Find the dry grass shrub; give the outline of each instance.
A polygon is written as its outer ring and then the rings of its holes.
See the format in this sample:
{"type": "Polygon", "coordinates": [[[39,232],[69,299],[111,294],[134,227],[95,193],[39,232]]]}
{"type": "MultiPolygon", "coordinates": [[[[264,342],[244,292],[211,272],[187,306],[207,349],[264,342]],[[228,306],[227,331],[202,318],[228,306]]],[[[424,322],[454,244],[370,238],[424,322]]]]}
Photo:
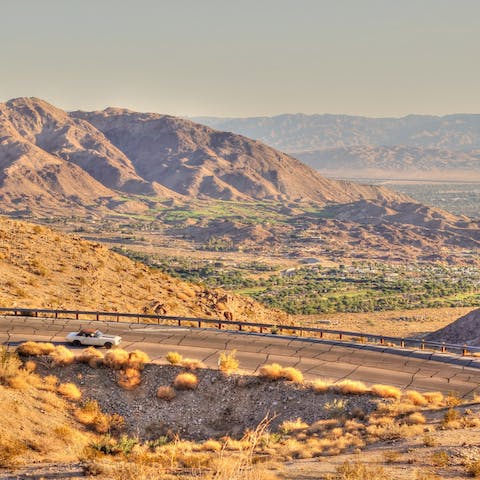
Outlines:
{"type": "Polygon", "coordinates": [[[450,458],[447,452],[443,450],[440,450],[440,451],[433,453],[431,457],[431,461],[434,466],[439,467],[444,467],[448,466],[450,458]]]}
{"type": "Polygon", "coordinates": [[[175,365],[180,365],[183,359],[183,356],[179,353],[175,351],[171,351],[166,354],[166,359],[170,364],[175,365]]]}
{"type": "Polygon", "coordinates": [[[137,387],[141,382],[141,375],[140,371],[135,368],[128,367],[124,370],[120,371],[117,383],[122,388],[127,390],[131,390],[137,387]]]}
{"type": "Polygon", "coordinates": [[[186,373],[181,373],[175,378],[173,383],[175,388],[179,390],[193,390],[197,388],[198,384],[198,380],[195,375],[191,373],[185,372],[186,373]]]}
{"type": "Polygon", "coordinates": [[[295,419],[297,420],[287,420],[282,423],[279,428],[279,431],[285,434],[289,434],[293,432],[298,433],[296,432],[305,431],[310,426],[299,418],[295,419]]]}
{"type": "Polygon", "coordinates": [[[57,345],[53,351],[49,353],[49,356],[52,360],[55,365],[62,366],[70,365],[74,361],[75,357],[73,353],[69,349],[62,345],[57,345]]]}
{"type": "Polygon", "coordinates": [[[436,405],[440,405],[443,403],[444,399],[444,395],[440,392],[425,392],[422,394],[429,404],[436,405]]]}
{"type": "Polygon", "coordinates": [[[422,413],[418,412],[414,412],[409,415],[406,419],[406,423],[410,425],[422,425],[426,423],[426,419],[424,415],[422,413]]]}
{"type": "Polygon", "coordinates": [[[182,367],[193,371],[205,367],[205,366],[199,359],[183,358],[180,364],[182,367]]]}
{"type": "Polygon", "coordinates": [[[459,396],[457,392],[450,392],[444,399],[445,404],[450,407],[454,407],[459,405],[462,403],[462,399],[459,396]]]}
{"type": "Polygon", "coordinates": [[[343,394],[349,394],[362,395],[370,392],[369,388],[362,382],[360,381],[355,381],[347,379],[334,384],[332,388],[336,391],[343,394]]]}
{"type": "Polygon", "coordinates": [[[419,392],[415,390],[409,390],[404,393],[403,398],[404,399],[408,401],[414,405],[422,407],[426,406],[429,402],[425,396],[419,392]]]}
{"type": "Polygon", "coordinates": [[[402,394],[401,390],[399,388],[392,386],[380,384],[376,384],[371,387],[371,392],[375,395],[382,398],[391,398],[397,400],[401,398],[402,394]]]}
{"type": "Polygon", "coordinates": [[[352,462],[346,461],[340,466],[336,468],[336,473],[332,475],[328,475],[325,479],[329,480],[393,480],[393,478],[382,466],[373,466],[367,465],[358,461],[352,462]]]}
{"type": "Polygon", "coordinates": [[[10,377],[7,378],[6,382],[9,387],[16,390],[27,390],[30,386],[28,381],[26,377],[23,375],[18,375],[10,377]]]}
{"type": "Polygon", "coordinates": [[[93,346],[87,348],[75,356],[75,361],[79,363],[88,364],[92,368],[96,368],[102,365],[104,360],[104,354],[93,346]]]}
{"type": "Polygon", "coordinates": [[[18,375],[21,368],[22,364],[16,353],[8,351],[5,347],[0,347],[0,381],[6,381],[8,378],[13,377],[18,375]]]}
{"type": "Polygon", "coordinates": [[[223,449],[223,444],[217,440],[212,439],[208,439],[201,444],[200,449],[201,450],[203,451],[218,452],[223,449]]]}
{"type": "Polygon", "coordinates": [[[74,383],[69,382],[67,383],[63,383],[58,386],[57,391],[58,393],[67,399],[73,401],[79,401],[82,395],[81,391],[79,389],[74,383]]]}
{"type": "Polygon", "coordinates": [[[16,439],[0,438],[0,468],[13,468],[18,467],[21,463],[20,457],[27,449],[26,445],[22,442],[16,439]]]}
{"type": "Polygon", "coordinates": [[[21,344],[17,347],[17,351],[20,355],[29,356],[33,356],[48,355],[55,350],[55,346],[51,343],[47,342],[38,342],[28,341],[21,344]]]}
{"type": "Polygon", "coordinates": [[[145,364],[150,362],[150,360],[149,355],[144,352],[139,350],[135,350],[131,352],[130,351],[128,358],[127,364],[126,366],[130,368],[134,368],[138,370],[142,370],[143,369],[145,364]]]}
{"type": "Polygon", "coordinates": [[[331,387],[333,382],[325,380],[319,379],[317,379],[313,381],[312,386],[313,390],[317,393],[324,393],[328,391],[331,387]]]}
{"type": "Polygon", "coordinates": [[[125,368],[128,362],[129,358],[129,352],[118,348],[109,350],[104,357],[104,365],[109,368],[119,370],[125,368]]]}
{"type": "Polygon", "coordinates": [[[237,371],[239,367],[240,363],[236,356],[236,350],[232,350],[231,352],[221,352],[219,356],[218,364],[219,370],[228,375],[229,375],[237,371]]]}
{"type": "Polygon", "coordinates": [[[259,377],[268,380],[273,381],[283,379],[297,383],[303,383],[303,374],[298,370],[292,367],[283,367],[276,363],[262,365],[259,370],[259,377]]]}
{"type": "Polygon", "coordinates": [[[74,411],[74,416],[78,422],[88,427],[92,430],[98,433],[105,433],[113,431],[121,431],[124,427],[125,423],[123,417],[117,414],[108,415],[102,412],[97,401],[93,400],[88,400],[82,405],[74,411]]]}
{"type": "Polygon", "coordinates": [[[475,460],[468,463],[467,463],[466,467],[466,471],[469,476],[476,478],[480,478],[480,460],[475,460]]]}
{"type": "Polygon", "coordinates": [[[281,371],[281,378],[282,378],[289,381],[300,384],[304,382],[304,377],[301,371],[292,367],[284,367],[281,371]]]}
{"type": "Polygon", "coordinates": [[[45,390],[54,391],[56,391],[58,382],[58,377],[57,377],[53,375],[48,375],[43,378],[43,384],[41,388],[45,390]]]}
{"type": "Polygon", "coordinates": [[[27,372],[32,373],[36,370],[37,366],[36,362],[35,362],[31,360],[27,360],[23,365],[23,367],[27,372]]]}
{"type": "Polygon", "coordinates": [[[169,401],[173,400],[176,396],[176,393],[174,389],[170,386],[159,386],[157,389],[156,393],[156,397],[163,400],[169,401]]]}

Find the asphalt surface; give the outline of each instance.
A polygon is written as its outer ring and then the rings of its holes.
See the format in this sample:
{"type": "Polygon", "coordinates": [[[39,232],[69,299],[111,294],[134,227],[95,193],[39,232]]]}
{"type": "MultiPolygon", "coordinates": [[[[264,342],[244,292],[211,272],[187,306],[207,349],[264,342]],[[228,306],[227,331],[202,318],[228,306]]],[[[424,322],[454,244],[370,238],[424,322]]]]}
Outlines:
{"type": "Polygon", "coordinates": [[[301,370],[307,379],[321,378],[337,381],[343,379],[361,380],[369,384],[380,383],[425,391],[455,392],[461,396],[471,396],[475,393],[480,394],[480,358],[458,356],[419,350],[411,350],[380,346],[314,339],[243,333],[230,331],[153,325],[27,317],[0,317],[0,343],[14,345],[28,340],[43,341],[64,344],[66,334],[84,327],[97,328],[108,334],[120,335],[123,340],[120,346],[128,350],[139,349],[148,353],[153,361],[165,364],[165,353],[175,350],[184,356],[201,360],[209,367],[217,367],[219,352],[236,349],[241,369],[247,372],[255,372],[262,364],[276,362],[284,366],[292,366],[301,370]]]}

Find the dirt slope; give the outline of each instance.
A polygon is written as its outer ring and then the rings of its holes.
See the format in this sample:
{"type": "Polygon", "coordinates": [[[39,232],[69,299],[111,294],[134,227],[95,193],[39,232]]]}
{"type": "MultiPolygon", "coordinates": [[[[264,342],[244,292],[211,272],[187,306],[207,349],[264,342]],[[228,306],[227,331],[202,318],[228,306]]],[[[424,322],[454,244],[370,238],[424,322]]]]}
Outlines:
{"type": "Polygon", "coordinates": [[[237,319],[284,321],[287,314],[268,310],[250,299],[230,294],[220,290],[209,290],[177,280],[169,276],[149,269],[109,250],[105,246],[55,232],[47,228],[13,220],[0,219],[0,305],[53,308],[92,309],[133,312],[153,312],[170,315],[227,317],[237,319]]]}
{"type": "Polygon", "coordinates": [[[444,341],[448,343],[466,344],[476,346],[480,346],[480,309],[476,309],[465,315],[459,318],[450,324],[443,328],[426,336],[426,340],[439,341],[444,341]]]}

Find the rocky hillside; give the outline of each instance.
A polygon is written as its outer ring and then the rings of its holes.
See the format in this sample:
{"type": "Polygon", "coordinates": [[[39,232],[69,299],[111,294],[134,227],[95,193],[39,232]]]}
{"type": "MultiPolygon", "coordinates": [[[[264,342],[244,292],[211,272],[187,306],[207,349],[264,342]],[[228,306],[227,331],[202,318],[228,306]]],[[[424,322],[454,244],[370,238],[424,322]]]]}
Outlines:
{"type": "Polygon", "coordinates": [[[465,344],[475,346],[480,346],[480,309],[476,309],[461,317],[445,327],[435,332],[429,334],[425,337],[427,340],[459,344],[465,344]]]}
{"type": "Polygon", "coordinates": [[[180,281],[162,273],[153,271],[142,265],[112,252],[102,245],[55,232],[42,226],[0,218],[0,306],[23,306],[43,308],[92,309],[111,311],[144,312],[171,315],[198,316],[244,320],[285,321],[287,316],[283,313],[269,310],[249,299],[218,290],[207,289],[180,281]]]}
{"type": "Polygon", "coordinates": [[[305,201],[320,203],[331,202],[347,202],[361,199],[398,200],[401,196],[385,189],[328,180],[300,162],[261,143],[238,135],[222,132],[178,118],[156,114],[145,114],[110,108],[100,112],[75,112],[70,114],[37,98],[19,98],[0,105],[0,163],[2,170],[0,181],[0,208],[5,212],[18,213],[22,211],[47,214],[84,213],[88,211],[96,213],[116,209],[123,194],[139,194],[153,198],[185,198],[305,201]]]}
{"type": "Polygon", "coordinates": [[[73,117],[85,120],[100,130],[110,141],[130,158],[138,173],[147,181],[161,183],[166,187],[185,196],[198,198],[277,200],[306,200],[323,203],[328,202],[347,202],[363,198],[393,200],[397,195],[385,189],[329,180],[323,177],[297,160],[256,141],[232,133],[222,132],[185,120],[169,116],[149,113],[138,113],[120,109],[107,109],[101,112],[72,112],[73,117]]]}

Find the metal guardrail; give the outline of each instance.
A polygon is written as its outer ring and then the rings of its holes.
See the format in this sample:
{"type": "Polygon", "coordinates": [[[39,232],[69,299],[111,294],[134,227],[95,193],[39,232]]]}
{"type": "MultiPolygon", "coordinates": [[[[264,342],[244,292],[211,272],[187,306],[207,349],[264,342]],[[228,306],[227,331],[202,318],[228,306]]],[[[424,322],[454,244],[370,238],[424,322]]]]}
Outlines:
{"type": "Polygon", "coordinates": [[[323,339],[333,339],[350,342],[369,343],[406,348],[413,348],[438,351],[442,353],[454,353],[466,356],[480,351],[480,347],[471,346],[441,342],[428,341],[421,339],[402,338],[366,333],[292,325],[266,323],[244,322],[220,319],[132,313],[53,309],[37,309],[13,307],[9,308],[1,307],[0,312],[6,315],[23,316],[72,319],[72,315],[77,320],[82,319],[100,321],[114,321],[119,322],[124,319],[132,323],[133,318],[138,323],[150,324],[154,323],[173,324],[180,326],[186,326],[202,328],[203,325],[212,325],[219,330],[234,326],[239,331],[245,331],[283,335],[285,332],[302,337],[307,333],[311,337],[323,339]]]}

